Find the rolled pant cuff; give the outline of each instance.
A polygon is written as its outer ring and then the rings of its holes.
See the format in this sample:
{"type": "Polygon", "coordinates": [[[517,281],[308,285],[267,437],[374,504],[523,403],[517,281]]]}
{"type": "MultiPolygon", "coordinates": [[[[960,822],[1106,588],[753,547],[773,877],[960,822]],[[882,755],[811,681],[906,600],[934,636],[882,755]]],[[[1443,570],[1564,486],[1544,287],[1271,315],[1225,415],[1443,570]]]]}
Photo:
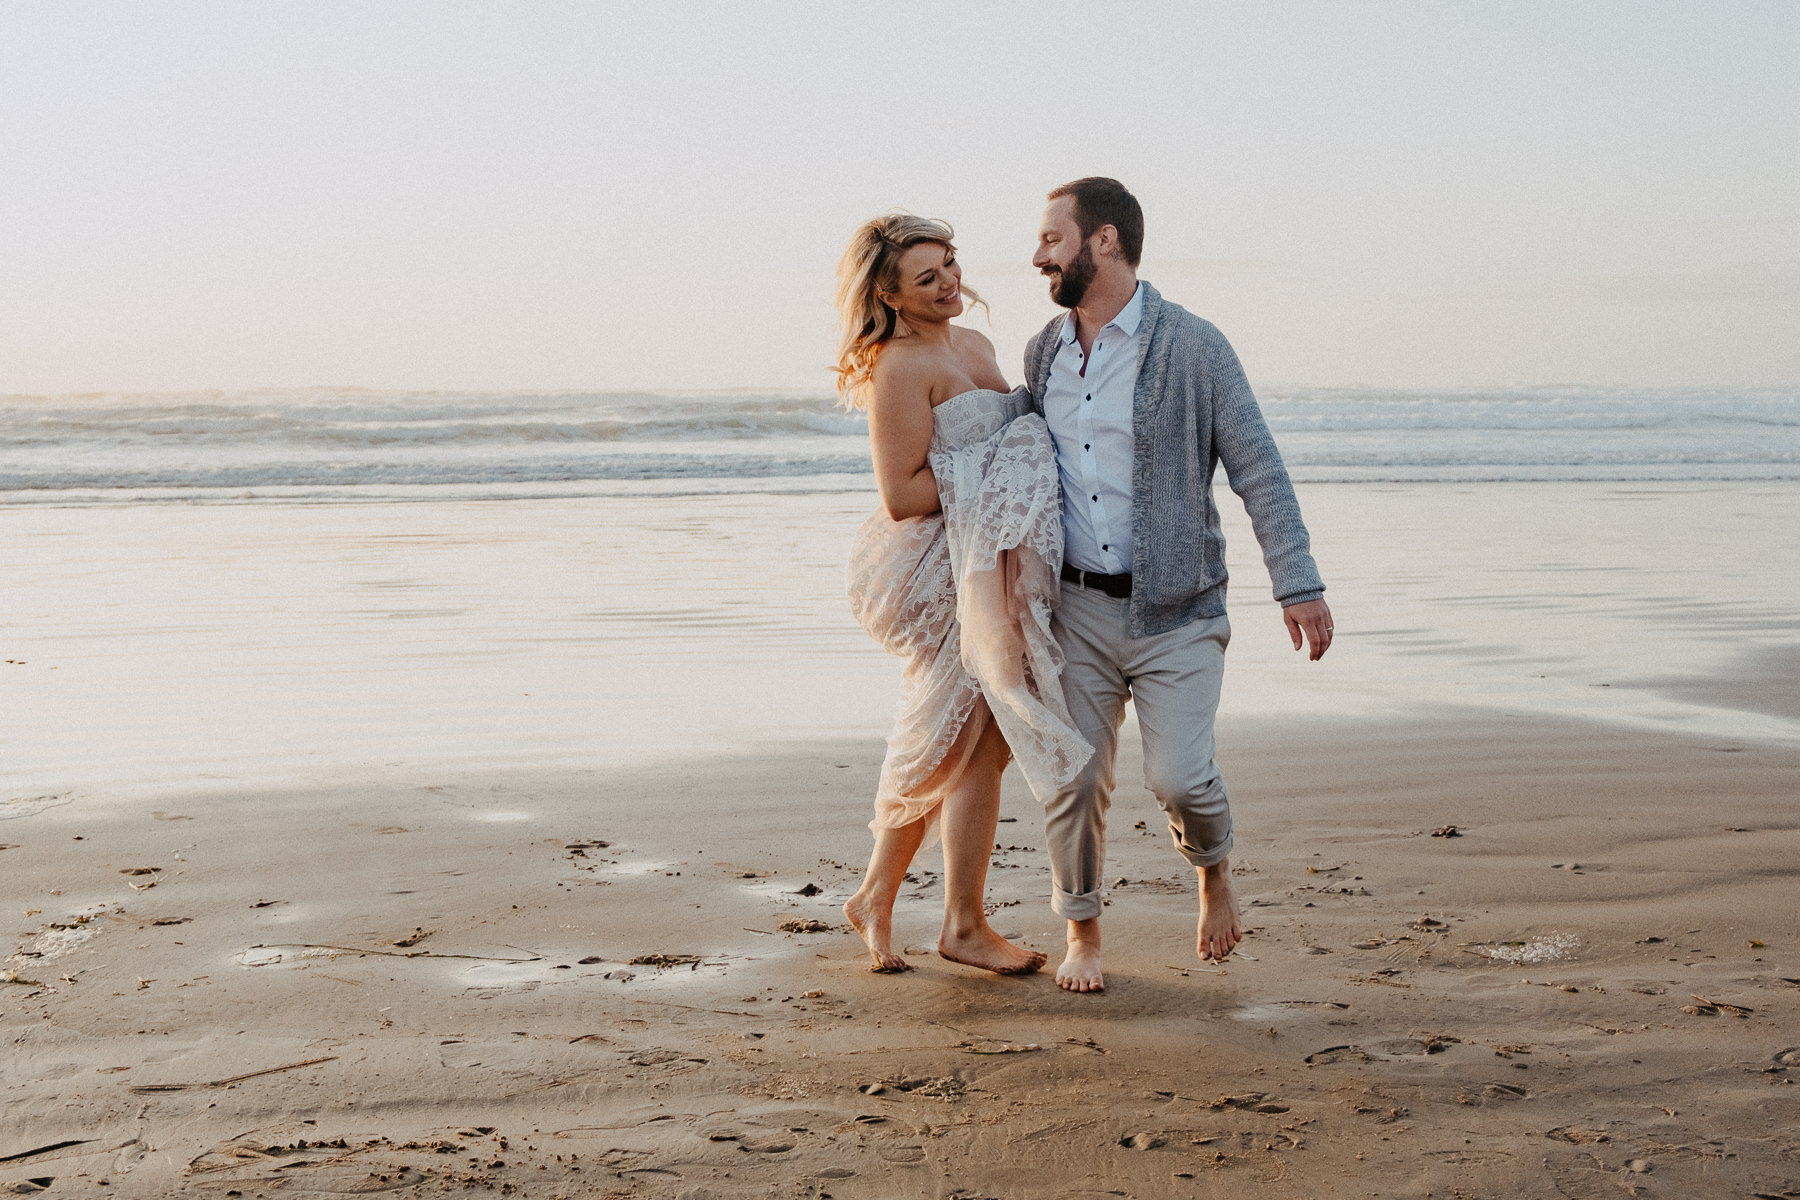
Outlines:
{"type": "Polygon", "coordinates": [[[1053,887],[1052,908],[1056,914],[1068,920],[1085,920],[1100,917],[1103,906],[1102,893],[1100,889],[1085,893],[1075,894],[1053,887]]]}
{"type": "Polygon", "coordinates": [[[1217,846],[1203,851],[1193,850],[1177,841],[1176,848],[1189,863],[1199,868],[1210,867],[1228,857],[1233,847],[1234,841],[1233,835],[1229,833],[1217,846]]]}

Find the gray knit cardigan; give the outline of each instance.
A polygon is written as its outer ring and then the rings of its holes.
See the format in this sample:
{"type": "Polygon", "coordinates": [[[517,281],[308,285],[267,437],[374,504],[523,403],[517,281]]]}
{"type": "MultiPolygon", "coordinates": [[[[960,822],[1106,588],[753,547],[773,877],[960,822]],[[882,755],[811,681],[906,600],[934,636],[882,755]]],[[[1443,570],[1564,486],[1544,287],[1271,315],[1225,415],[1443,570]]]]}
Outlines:
{"type": "MultiPolygon", "coordinates": [[[[1223,539],[1211,484],[1216,464],[1223,462],[1230,485],[1245,504],[1278,600],[1284,607],[1321,597],[1324,589],[1290,480],[1234,350],[1216,327],[1168,301],[1146,282],[1134,396],[1133,533],[1133,585],[1128,627],[1132,637],[1152,636],[1225,611],[1227,574],[1223,539]]],[[[1042,412],[1042,399],[1065,319],[1059,315],[1027,344],[1024,368],[1034,407],[1042,412]]]]}

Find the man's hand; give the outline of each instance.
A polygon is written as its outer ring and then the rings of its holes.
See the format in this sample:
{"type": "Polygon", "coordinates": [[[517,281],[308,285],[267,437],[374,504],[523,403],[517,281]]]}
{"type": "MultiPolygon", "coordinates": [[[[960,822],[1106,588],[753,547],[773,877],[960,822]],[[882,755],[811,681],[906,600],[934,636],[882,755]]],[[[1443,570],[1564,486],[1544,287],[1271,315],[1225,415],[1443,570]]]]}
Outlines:
{"type": "Polygon", "coordinates": [[[1323,598],[1293,605],[1283,609],[1283,616],[1295,650],[1301,649],[1303,636],[1310,647],[1309,660],[1316,661],[1322,657],[1331,644],[1333,636],[1333,619],[1329,608],[1323,598]]]}

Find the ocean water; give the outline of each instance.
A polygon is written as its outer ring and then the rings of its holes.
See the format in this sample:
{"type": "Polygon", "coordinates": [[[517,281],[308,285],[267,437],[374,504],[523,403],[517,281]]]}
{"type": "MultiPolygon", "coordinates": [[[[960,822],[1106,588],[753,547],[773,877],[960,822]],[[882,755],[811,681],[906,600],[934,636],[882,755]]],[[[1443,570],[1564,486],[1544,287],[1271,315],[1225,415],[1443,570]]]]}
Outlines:
{"type": "MultiPolygon", "coordinates": [[[[839,739],[878,741],[890,721],[900,667],[856,626],[844,597],[844,564],[855,529],[874,507],[865,422],[820,393],[442,394],[333,390],[140,396],[0,397],[0,507],[8,552],[0,605],[0,801],[117,796],[428,775],[441,769],[589,768],[839,739]]],[[[1526,389],[1444,392],[1264,388],[1260,399],[1296,479],[1340,636],[1318,664],[1291,651],[1242,507],[1222,495],[1235,631],[1224,705],[1232,720],[1306,720],[1461,711],[1576,717],[1715,740],[1800,745],[1800,717],[1769,697],[1792,694],[1792,581],[1799,576],[1800,391],[1526,389]]]]}
{"type": "MultiPolygon", "coordinates": [[[[491,394],[308,389],[126,395],[0,396],[0,504],[415,499],[862,491],[871,486],[866,423],[825,393],[758,391],[698,393],[590,392],[491,394]]],[[[1800,479],[1800,389],[1679,389],[1536,387],[1422,391],[1364,388],[1267,388],[1259,399],[1294,477],[1301,482],[1700,481],[1800,479]]]]}

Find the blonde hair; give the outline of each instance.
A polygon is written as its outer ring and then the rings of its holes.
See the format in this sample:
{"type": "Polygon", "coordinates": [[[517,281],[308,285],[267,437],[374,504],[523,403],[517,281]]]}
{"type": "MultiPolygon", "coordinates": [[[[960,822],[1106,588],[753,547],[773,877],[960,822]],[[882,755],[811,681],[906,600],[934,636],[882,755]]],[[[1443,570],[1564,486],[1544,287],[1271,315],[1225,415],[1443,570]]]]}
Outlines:
{"type": "MultiPolygon", "coordinates": [[[[866,405],[866,391],[883,346],[894,336],[897,313],[880,300],[879,292],[895,292],[899,284],[899,259],[906,250],[922,243],[939,243],[954,252],[953,229],[948,223],[895,210],[864,223],[854,234],[838,265],[837,305],[839,316],[839,342],[835,371],[840,398],[845,407],[858,408],[866,405]]],[[[960,290],[971,305],[987,306],[973,290],[965,286],[960,290]]]]}

